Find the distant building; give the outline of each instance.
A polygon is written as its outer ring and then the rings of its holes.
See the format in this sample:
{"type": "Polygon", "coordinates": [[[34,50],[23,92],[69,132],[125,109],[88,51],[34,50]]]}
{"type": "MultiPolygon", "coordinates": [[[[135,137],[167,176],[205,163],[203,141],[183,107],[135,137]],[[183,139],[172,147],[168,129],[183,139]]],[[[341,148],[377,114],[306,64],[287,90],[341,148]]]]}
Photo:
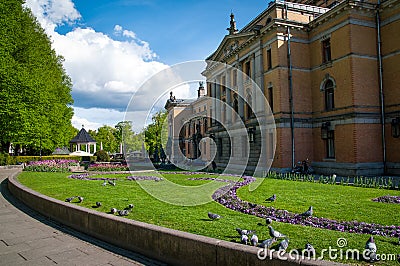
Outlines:
{"type": "MultiPolygon", "coordinates": [[[[224,69],[214,68],[210,62],[203,73],[207,80],[207,92],[208,96],[225,102],[237,111],[248,129],[254,128],[254,140],[250,145],[250,158],[247,168],[248,172],[252,171],[260,153],[260,129],[253,116],[261,110],[248,108],[243,99],[256,103],[255,108],[261,108],[257,95],[253,93],[248,78],[254,80],[263,92],[273,112],[276,126],[276,150],[271,169],[285,171],[291,169],[297,161],[309,159],[317,173],[347,175],[375,175],[400,173],[400,81],[400,0],[368,1],[351,0],[341,1],[298,0],[298,1],[274,1],[242,29],[238,30],[232,13],[228,33],[214,52],[206,59],[228,64],[242,71],[244,75],[234,69],[228,72],[224,69]],[[245,97],[237,96],[240,90],[245,97]]],[[[209,125],[206,135],[214,135],[221,148],[217,149],[216,161],[219,167],[225,167],[231,155],[227,150],[232,141],[226,133],[226,129],[217,125],[209,125]]],[[[230,120],[232,127],[235,123],[230,112],[215,104],[212,109],[218,117],[230,120]]],[[[186,154],[193,155],[185,139],[180,139],[186,154]]],[[[194,123],[185,129],[195,133],[194,123]]],[[[174,138],[179,138],[179,131],[174,132],[174,138]]]]}
{"type": "Polygon", "coordinates": [[[198,92],[198,99],[177,99],[171,94],[170,99],[166,102],[165,108],[168,112],[168,133],[167,154],[169,160],[174,163],[183,162],[188,159],[193,160],[197,160],[198,164],[209,161],[211,152],[209,143],[206,140],[200,141],[207,136],[207,132],[210,108],[210,99],[205,97],[205,89],[202,82],[200,82],[198,92]]]}

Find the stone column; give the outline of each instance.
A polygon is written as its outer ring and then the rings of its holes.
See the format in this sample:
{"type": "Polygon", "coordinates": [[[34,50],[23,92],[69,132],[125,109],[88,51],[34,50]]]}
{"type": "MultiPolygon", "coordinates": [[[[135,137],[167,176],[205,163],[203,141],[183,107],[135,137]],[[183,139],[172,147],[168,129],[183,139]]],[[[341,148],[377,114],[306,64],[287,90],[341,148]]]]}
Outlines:
{"type": "Polygon", "coordinates": [[[217,121],[221,121],[221,107],[222,107],[220,103],[221,99],[221,92],[220,77],[219,77],[215,80],[216,90],[216,99],[219,99],[216,102],[215,108],[217,121]]]}
{"type": "Polygon", "coordinates": [[[257,112],[257,108],[258,104],[257,102],[258,94],[257,96],[255,85],[257,84],[253,84],[256,82],[256,74],[258,74],[257,68],[256,70],[256,65],[255,54],[252,54],[251,59],[251,64],[252,68],[251,77],[253,82],[252,83],[251,94],[252,92],[252,103],[251,107],[255,115],[257,112]]]}
{"type": "Polygon", "coordinates": [[[243,78],[242,65],[239,61],[238,66],[239,71],[237,71],[237,77],[238,95],[238,112],[240,117],[243,118],[244,116],[244,101],[242,97],[244,97],[244,91],[243,78]]]}
{"type": "Polygon", "coordinates": [[[225,72],[226,76],[226,97],[226,104],[228,105],[226,109],[226,121],[227,123],[231,123],[232,121],[232,114],[230,110],[228,108],[232,106],[231,91],[231,67],[227,68],[225,72]]]}

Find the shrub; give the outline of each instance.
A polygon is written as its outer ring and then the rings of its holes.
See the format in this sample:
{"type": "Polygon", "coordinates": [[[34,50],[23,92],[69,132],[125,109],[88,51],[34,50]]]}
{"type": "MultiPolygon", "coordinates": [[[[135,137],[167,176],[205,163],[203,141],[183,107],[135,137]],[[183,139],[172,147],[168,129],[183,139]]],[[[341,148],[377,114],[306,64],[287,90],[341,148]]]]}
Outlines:
{"type": "Polygon", "coordinates": [[[107,152],[103,150],[100,150],[98,151],[93,155],[97,156],[97,161],[100,162],[108,162],[110,161],[110,157],[107,152]]]}

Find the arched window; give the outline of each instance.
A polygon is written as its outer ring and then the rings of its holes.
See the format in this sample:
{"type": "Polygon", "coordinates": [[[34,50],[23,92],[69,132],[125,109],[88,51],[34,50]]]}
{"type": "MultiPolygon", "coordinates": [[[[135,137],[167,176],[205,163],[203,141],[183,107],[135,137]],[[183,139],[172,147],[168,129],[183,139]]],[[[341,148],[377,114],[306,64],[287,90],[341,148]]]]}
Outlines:
{"type": "Polygon", "coordinates": [[[329,111],[335,108],[334,101],[334,87],[335,87],[333,82],[331,79],[327,79],[324,86],[325,100],[325,110],[328,111],[329,111]]]}

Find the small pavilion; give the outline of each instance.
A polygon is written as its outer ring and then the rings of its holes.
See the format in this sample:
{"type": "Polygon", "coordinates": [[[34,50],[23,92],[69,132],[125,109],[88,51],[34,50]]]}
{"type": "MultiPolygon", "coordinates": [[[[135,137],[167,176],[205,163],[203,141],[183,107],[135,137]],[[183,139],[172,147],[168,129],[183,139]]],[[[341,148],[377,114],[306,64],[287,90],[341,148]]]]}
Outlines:
{"type": "Polygon", "coordinates": [[[83,145],[85,148],[85,152],[91,155],[96,152],[96,142],[88,133],[84,128],[84,125],[82,125],[82,128],[76,136],[69,142],[70,144],[70,150],[73,152],[77,152],[82,151],[81,148],[83,145]],[[93,151],[91,148],[93,144],[93,151]],[[92,151],[94,152],[92,154],[91,150],[92,151]]]}

